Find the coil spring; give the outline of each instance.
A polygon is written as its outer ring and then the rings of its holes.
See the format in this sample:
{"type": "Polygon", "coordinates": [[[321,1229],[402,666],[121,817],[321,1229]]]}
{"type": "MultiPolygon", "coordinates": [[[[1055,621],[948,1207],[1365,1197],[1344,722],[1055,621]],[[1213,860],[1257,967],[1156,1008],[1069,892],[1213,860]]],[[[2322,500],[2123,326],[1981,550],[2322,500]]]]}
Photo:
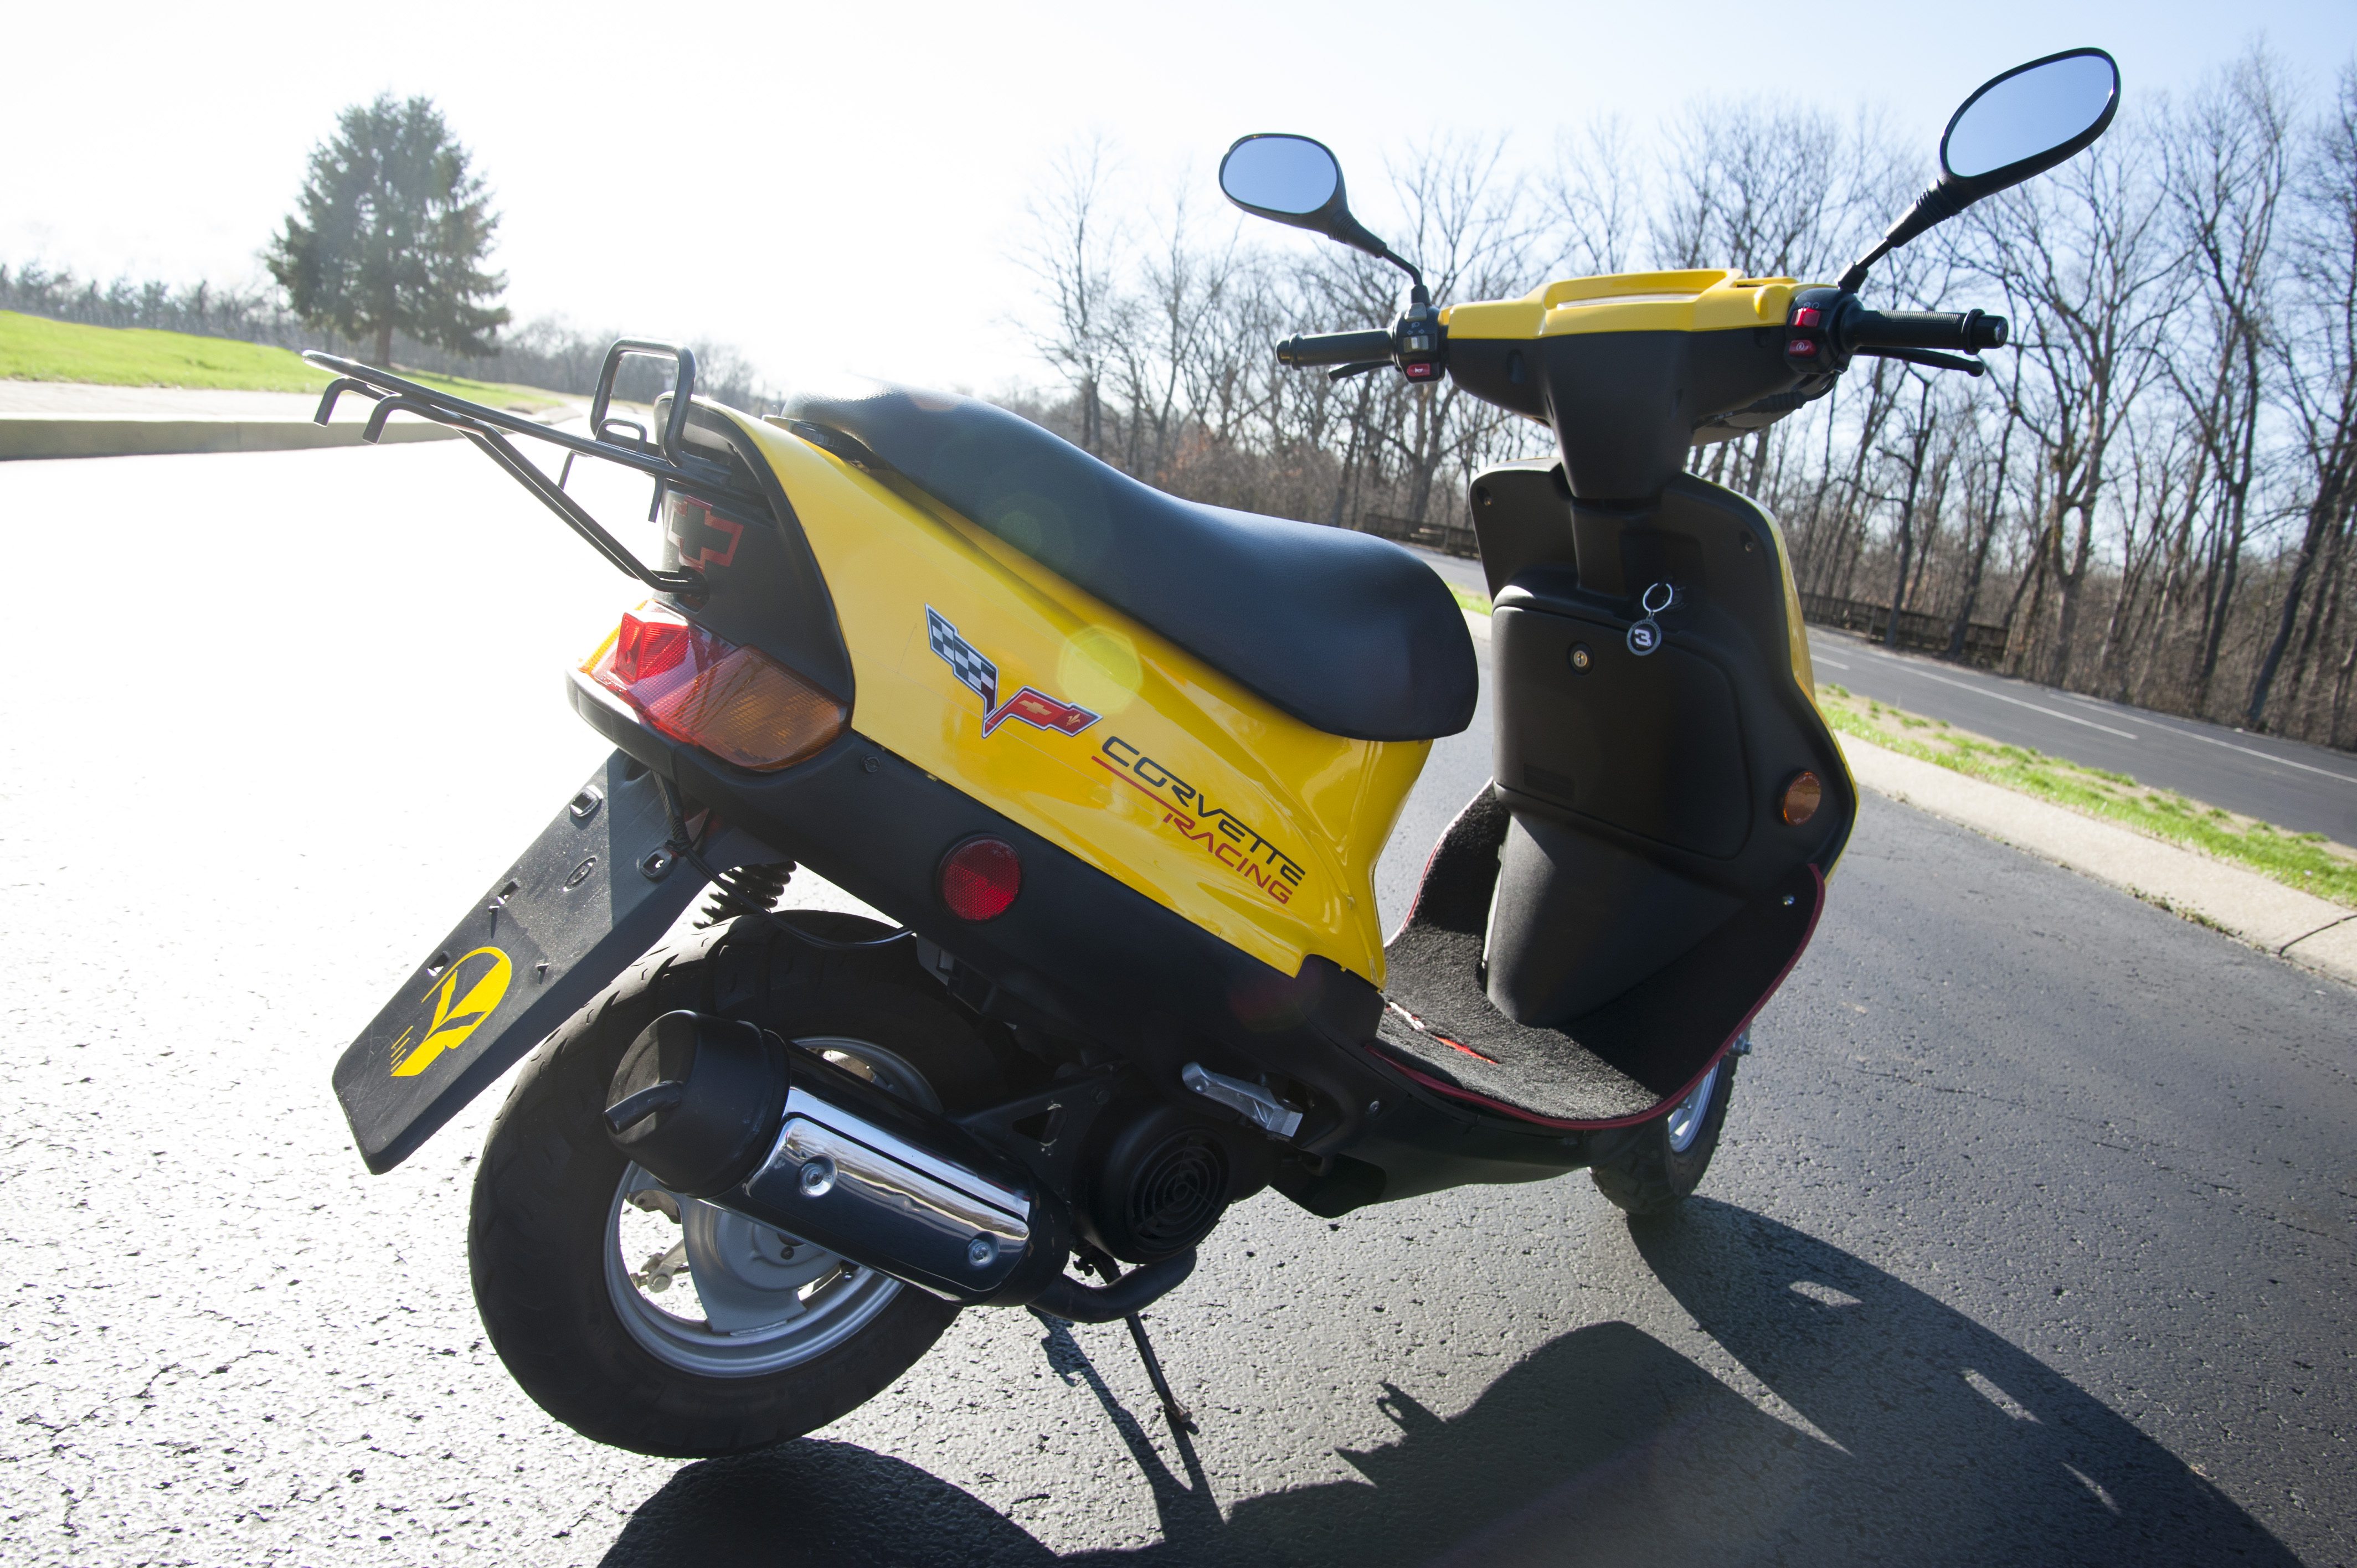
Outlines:
{"type": "Polygon", "coordinates": [[[716,878],[695,922],[696,929],[705,929],[740,916],[757,917],[769,914],[781,896],[795,867],[791,861],[763,865],[742,865],[722,872],[716,878]]]}

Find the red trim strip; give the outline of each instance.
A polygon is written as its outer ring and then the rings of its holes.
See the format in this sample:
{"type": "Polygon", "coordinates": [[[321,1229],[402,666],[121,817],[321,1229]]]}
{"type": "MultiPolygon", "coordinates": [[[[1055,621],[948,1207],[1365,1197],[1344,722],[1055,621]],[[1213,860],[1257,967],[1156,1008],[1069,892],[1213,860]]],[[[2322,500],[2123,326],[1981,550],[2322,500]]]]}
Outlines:
{"type": "Polygon", "coordinates": [[[1167,811],[1175,809],[1143,785],[1103,760],[1101,756],[1092,757],[1092,761],[1155,802],[1157,807],[1167,811]]]}
{"type": "Polygon", "coordinates": [[[1571,1131],[1605,1130],[1640,1124],[1657,1117],[1685,1098],[1723,1058],[1783,983],[1812,940],[1824,907],[1824,882],[1822,871],[1811,865],[1814,896],[1804,934],[1781,970],[1725,1040],[1689,1080],[1644,1112],[1620,1118],[1584,1120],[1551,1118],[1437,1079],[1410,1066],[1372,1040],[1361,1047],[1383,1065],[1436,1092],[1513,1120],[1554,1130],[1571,1131]]]}

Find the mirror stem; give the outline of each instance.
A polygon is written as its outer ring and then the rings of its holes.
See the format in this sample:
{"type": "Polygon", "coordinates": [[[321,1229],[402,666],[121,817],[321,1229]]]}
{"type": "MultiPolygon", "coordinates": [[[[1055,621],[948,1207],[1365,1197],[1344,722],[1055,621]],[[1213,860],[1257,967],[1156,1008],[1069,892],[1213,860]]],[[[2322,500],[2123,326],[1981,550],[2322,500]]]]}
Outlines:
{"type": "Polygon", "coordinates": [[[1887,240],[1877,244],[1875,248],[1851,265],[1837,281],[1836,289],[1845,294],[1855,294],[1866,284],[1871,265],[1891,251],[1892,245],[1887,240]]]}
{"type": "Polygon", "coordinates": [[[1398,255],[1378,241],[1373,253],[1376,257],[1398,267],[1407,274],[1412,285],[1411,301],[1417,305],[1429,305],[1430,299],[1429,293],[1419,270],[1413,264],[1398,255]]]}
{"type": "Polygon", "coordinates": [[[1855,292],[1865,281],[1871,264],[1935,225],[1961,212],[1971,200],[1943,180],[1931,186],[1904,215],[1895,221],[1877,246],[1845,273],[1836,285],[1844,291],[1855,292]]]}

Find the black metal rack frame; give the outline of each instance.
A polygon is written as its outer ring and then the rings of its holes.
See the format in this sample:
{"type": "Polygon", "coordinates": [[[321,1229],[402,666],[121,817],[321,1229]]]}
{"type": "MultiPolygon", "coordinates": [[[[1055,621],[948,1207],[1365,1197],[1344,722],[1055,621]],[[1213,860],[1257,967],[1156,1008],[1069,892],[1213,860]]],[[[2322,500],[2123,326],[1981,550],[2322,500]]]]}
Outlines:
{"type": "Polygon", "coordinates": [[[392,414],[404,412],[457,430],[619,570],[653,589],[698,604],[706,596],[703,575],[692,570],[664,570],[646,565],[565,490],[576,456],[607,460],[651,476],[656,481],[650,519],[659,513],[664,492],[674,485],[734,499],[764,512],[767,501],[736,483],[727,464],[689,451],[684,436],[696,379],[694,355],[685,348],[652,340],[619,339],[611,346],[604,362],[589,415],[591,435],[585,438],[429,387],[369,365],[317,350],[304,352],[303,359],[336,373],[313,418],[325,426],[343,392],[355,392],[375,401],[362,433],[363,441],[376,443],[392,414]],[[677,371],[660,441],[651,440],[644,425],[610,413],[616,380],[626,358],[671,359],[677,371]],[[544,441],[565,451],[565,467],[554,481],[512,443],[511,435],[544,441]]]}

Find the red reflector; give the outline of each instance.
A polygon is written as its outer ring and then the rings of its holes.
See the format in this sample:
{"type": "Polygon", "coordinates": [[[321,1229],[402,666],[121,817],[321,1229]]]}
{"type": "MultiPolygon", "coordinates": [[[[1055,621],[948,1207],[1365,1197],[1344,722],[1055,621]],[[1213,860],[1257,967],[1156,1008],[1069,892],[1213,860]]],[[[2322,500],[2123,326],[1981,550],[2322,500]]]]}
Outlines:
{"type": "Polygon", "coordinates": [[[673,671],[688,656],[691,630],[683,619],[649,608],[624,614],[617,637],[611,666],[613,675],[625,684],[635,684],[673,671]]]}
{"type": "Polygon", "coordinates": [[[956,845],[943,860],[938,878],[943,902],[955,916],[970,921],[987,921],[1005,912],[1021,890],[1021,866],[1014,846],[996,837],[976,836],[956,845]]]}
{"type": "Polygon", "coordinates": [[[1815,356],[1818,350],[1818,345],[1813,340],[1798,338],[1788,340],[1787,352],[1791,356],[1807,358],[1815,356]]]}
{"type": "Polygon", "coordinates": [[[1822,311],[1816,307],[1801,307],[1793,312],[1791,323],[1793,328],[1818,328],[1822,321],[1822,311]]]}

